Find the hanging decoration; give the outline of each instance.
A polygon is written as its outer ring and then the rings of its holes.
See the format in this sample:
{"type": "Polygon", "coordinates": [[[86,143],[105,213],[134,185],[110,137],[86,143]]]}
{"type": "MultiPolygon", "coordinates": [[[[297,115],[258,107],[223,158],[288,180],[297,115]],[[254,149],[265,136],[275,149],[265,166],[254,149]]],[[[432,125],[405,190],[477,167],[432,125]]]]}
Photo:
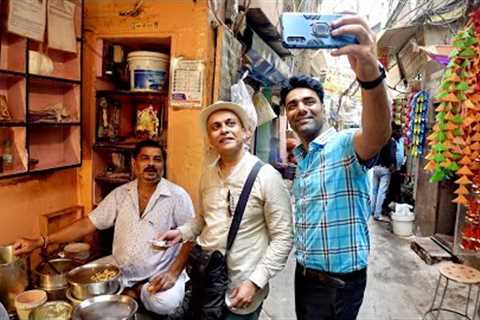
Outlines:
{"type": "Polygon", "coordinates": [[[428,137],[430,152],[426,158],[428,162],[425,169],[432,172],[431,182],[439,182],[458,175],[458,179],[454,182],[460,187],[454,192],[458,195],[454,202],[465,205],[469,204],[466,196],[471,192],[468,187],[471,183],[472,170],[480,169],[473,161],[479,156],[480,146],[480,118],[476,113],[480,110],[477,79],[477,74],[480,66],[478,60],[478,43],[473,26],[469,26],[454,37],[453,44],[455,48],[451,54],[449,63],[443,77],[438,96],[439,105],[436,109],[436,123],[433,129],[433,133],[428,137]]]}
{"type": "Polygon", "coordinates": [[[454,38],[452,44],[455,48],[450,55],[450,60],[442,80],[441,89],[437,98],[441,104],[437,107],[436,123],[433,133],[427,138],[431,150],[427,157],[428,161],[425,169],[433,172],[431,182],[438,182],[456,176],[455,183],[459,186],[455,192],[457,197],[452,201],[466,207],[466,214],[460,247],[465,250],[480,251],[480,47],[479,43],[480,35],[480,11],[478,10],[470,15],[470,20],[466,28],[458,33],[454,38]]]}
{"type": "Polygon", "coordinates": [[[406,111],[405,122],[405,126],[403,129],[404,143],[406,147],[409,147],[411,142],[409,135],[409,133],[411,130],[411,123],[412,103],[413,97],[415,96],[416,92],[417,91],[414,91],[409,94],[407,98],[406,111]]]}
{"type": "Polygon", "coordinates": [[[410,145],[410,152],[412,157],[416,157],[424,153],[425,139],[425,135],[427,128],[427,122],[428,108],[430,101],[429,94],[423,90],[416,93],[413,97],[411,101],[410,124],[408,134],[410,145]]]}

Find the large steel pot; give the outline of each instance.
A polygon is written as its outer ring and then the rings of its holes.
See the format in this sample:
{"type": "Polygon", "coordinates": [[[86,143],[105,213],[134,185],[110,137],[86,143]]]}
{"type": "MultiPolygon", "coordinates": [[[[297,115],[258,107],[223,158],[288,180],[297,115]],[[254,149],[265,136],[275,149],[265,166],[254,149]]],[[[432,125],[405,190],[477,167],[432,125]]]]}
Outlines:
{"type": "Polygon", "coordinates": [[[72,317],[73,320],[95,320],[99,319],[122,320],[134,319],[138,308],[137,302],[131,297],[124,295],[103,295],[96,297],[90,298],[82,302],[76,306],[73,312],[72,317]]]}
{"type": "Polygon", "coordinates": [[[116,292],[120,285],[120,281],[121,273],[119,268],[112,264],[105,264],[91,263],[76,268],[67,273],[67,280],[71,287],[72,295],[77,299],[82,300],[99,295],[112,294],[116,292]],[[92,277],[96,274],[104,272],[106,270],[115,271],[115,275],[107,280],[99,281],[92,280],[92,277]]]}
{"type": "Polygon", "coordinates": [[[51,290],[63,288],[67,288],[67,281],[66,277],[67,273],[71,270],[76,266],[74,262],[70,259],[66,259],[53,259],[49,260],[49,263],[42,263],[35,269],[34,273],[38,278],[38,286],[42,289],[47,290],[51,290]],[[60,273],[56,273],[55,270],[56,270],[60,273]],[[54,270],[52,268],[52,267],[56,269],[54,270]]]}
{"type": "Polygon", "coordinates": [[[17,257],[13,254],[14,250],[12,245],[0,246],[0,300],[9,313],[15,313],[15,308],[14,301],[17,294],[23,292],[28,285],[28,278],[26,258],[17,257]]]}

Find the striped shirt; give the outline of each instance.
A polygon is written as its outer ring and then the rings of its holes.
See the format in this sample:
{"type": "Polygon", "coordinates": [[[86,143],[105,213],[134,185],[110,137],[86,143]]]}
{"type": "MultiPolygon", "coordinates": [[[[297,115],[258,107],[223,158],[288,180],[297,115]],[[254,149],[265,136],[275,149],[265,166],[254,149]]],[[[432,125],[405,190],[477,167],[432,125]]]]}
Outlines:
{"type": "Polygon", "coordinates": [[[331,127],[310,143],[307,153],[301,144],[294,151],[298,163],[296,176],[292,190],[295,202],[295,235],[296,257],[298,262],[305,267],[328,272],[343,273],[352,272],[366,267],[370,244],[367,223],[371,211],[369,198],[367,173],[368,165],[360,163],[353,146],[353,136],[354,130],[337,131],[331,127]]]}

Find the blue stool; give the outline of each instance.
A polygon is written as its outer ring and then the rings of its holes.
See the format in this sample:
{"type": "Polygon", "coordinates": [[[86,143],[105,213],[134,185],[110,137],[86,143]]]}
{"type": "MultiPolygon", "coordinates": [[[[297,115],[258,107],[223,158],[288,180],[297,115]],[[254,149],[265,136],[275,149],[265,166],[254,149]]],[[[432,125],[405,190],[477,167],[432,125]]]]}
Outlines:
{"type": "Polygon", "coordinates": [[[440,275],[438,280],[433,299],[430,309],[424,314],[423,319],[425,320],[429,314],[432,315],[436,312],[435,317],[432,319],[438,320],[441,312],[447,312],[455,314],[469,320],[475,320],[478,310],[480,288],[478,285],[480,282],[480,272],[474,268],[459,264],[449,262],[441,265],[439,268],[440,275]],[[468,294],[464,313],[462,313],[457,310],[448,309],[443,307],[443,305],[449,284],[451,281],[465,285],[468,287],[468,294]],[[472,287],[476,287],[477,291],[476,295],[473,315],[471,318],[468,316],[470,299],[472,291],[472,287]],[[435,308],[435,303],[437,299],[437,294],[441,285],[442,279],[445,279],[445,286],[442,292],[439,305],[435,308]]]}

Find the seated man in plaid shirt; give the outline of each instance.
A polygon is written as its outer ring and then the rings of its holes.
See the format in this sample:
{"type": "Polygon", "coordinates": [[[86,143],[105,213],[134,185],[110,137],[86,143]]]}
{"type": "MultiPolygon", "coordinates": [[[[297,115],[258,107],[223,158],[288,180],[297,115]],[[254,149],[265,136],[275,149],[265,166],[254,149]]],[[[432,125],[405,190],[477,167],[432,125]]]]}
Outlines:
{"type": "Polygon", "coordinates": [[[369,249],[368,220],[371,212],[369,200],[367,169],[373,165],[380,150],[391,136],[389,101],[383,81],[386,72],[378,65],[374,52],[374,37],[365,20],[357,16],[346,16],[333,23],[332,35],[355,34],[359,40],[359,44],[351,45],[332,51],[333,56],[346,55],[362,89],[362,109],[361,129],[338,132],[328,124],[323,103],[323,88],[317,80],[304,76],[291,78],[281,93],[281,99],[285,106],[289,123],[298,135],[302,143],[294,151],[298,166],[292,190],[295,202],[295,240],[297,265],[295,277],[295,295],[297,319],[320,319],[351,320],[356,318],[363,299],[366,282],[366,272],[369,249]]]}

